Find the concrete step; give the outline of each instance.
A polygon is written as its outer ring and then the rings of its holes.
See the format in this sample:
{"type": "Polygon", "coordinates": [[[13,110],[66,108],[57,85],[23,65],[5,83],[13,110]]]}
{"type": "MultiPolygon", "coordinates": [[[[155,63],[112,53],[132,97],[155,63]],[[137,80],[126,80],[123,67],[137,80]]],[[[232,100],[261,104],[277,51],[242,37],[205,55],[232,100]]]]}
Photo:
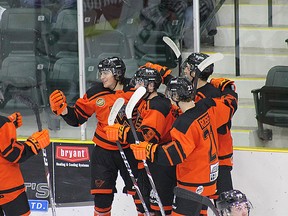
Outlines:
{"type": "MultiPolygon", "coordinates": [[[[288,47],[284,49],[274,49],[252,48],[240,48],[240,75],[246,77],[258,77],[265,78],[269,69],[276,65],[288,65],[287,57],[288,53],[288,47]]],[[[224,59],[219,62],[215,63],[214,73],[226,74],[229,76],[235,76],[235,48],[227,47],[203,46],[201,46],[201,51],[208,54],[212,54],[216,52],[220,52],[224,54],[224,59]]],[[[182,55],[184,59],[188,57],[194,50],[184,50],[182,55]]]]}
{"type": "MultiPolygon", "coordinates": [[[[240,47],[261,48],[266,48],[270,49],[275,48],[280,48],[282,49],[287,48],[287,44],[285,41],[288,37],[287,32],[288,28],[281,26],[268,27],[260,25],[249,25],[251,26],[245,25],[246,26],[241,25],[239,31],[239,35],[240,47]]],[[[235,44],[234,27],[233,25],[229,25],[225,26],[217,26],[217,33],[214,37],[214,46],[234,47],[235,44]]]]}
{"type": "MultiPolygon", "coordinates": [[[[241,25],[259,25],[268,26],[268,6],[267,1],[262,1],[257,4],[250,1],[239,4],[239,17],[241,25]],[[254,15],[257,10],[257,16],[254,15]]],[[[288,1],[280,3],[274,3],[272,6],[272,24],[277,26],[278,25],[287,25],[288,13],[287,14],[288,6],[288,1]]],[[[234,25],[234,3],[225,3],[219,10],[217,14],[220,26],[227,25],[234,25]]]]}
{"type": "MultiPolygon", "coordinates": [[[[267,73],[269,69],[276,65],[286,65],[288,64],[287,60],[287,56],[288,48],[284,50],[277,50],[273,49],[272,51],[266,50],[266,54],[264,49],[258,49],[254,52],[246,51],[249,49],[244,49],[240,51],[240,75],[248,76],[252,76],[254,75],[259,76],[266,77],[267,73]]],[[[235,53],[224,53],[225,56],[223,60],[217,64],[215,64],[215,72],[228,73],[235,75],[235,53]]]]}
{"type": "MultiPolygon", "coordinates": [[[[281,55],[279,54],[275,57],[273,59],[271,51],[271,57],[269,62],[269,56],[262,55],[256,53],[248,52],[248,49],[244,50],[245,54],[241,55],[240,60],[240,76],[235,76],[235,56],[232,54],[233,50],[229,49],[220,48],[212,47],[208,47],[201,49],[201,51],[210,55],[216,52],[220,52],[224,54],[224,59],[214,64],[214,72],[210,77],[223,77],[228,78],[235,81],[236,87],[239,94],[239,98],[253,98],[251,91],[252,89],[261,88],[265,84],[266,78],[267,73],[270,68],[276,65],[287,65],[287,55],[281,55]],[[260,62],[258,64],[254,62],[260,62]]],[[[184,51],[182,54],[183,59],[185,59],[194,51],[184,51]]],[[[263,48],[258,52],[262,51],[263,53],[263,48]]]]}
{"type": "Polygon", "coordinates": [[[272,130],[272,140],[270,141],[264,141],[258,138],[257,133],[257,127],[237,127],[233,126],[231,131],[233,139],[234,147],[265,147],[278,149],[281,148],[287,148],[288,130],[288,128],[283,128],[266,125],[264,125],[265,130],[267,128],[272,130]]]}
{"type": "Polygon", "coordinates": [[[233,139],[233,143],[234,147],[246,147],[251,146],[250,139],[250,135],[253,130],[252,129],[238,128],[233,126],[231,131],[233,139]]]}
{"type": "Polygon", "coordinates": [[[232,125],[236,127],[257,127],[257,122],[255,117],[256,115],[255,107],[254,102],[251,98],[251,100],[247,99],[242,99],[240,98],[238,102],[238,108],[232,119],[232,125]]]}

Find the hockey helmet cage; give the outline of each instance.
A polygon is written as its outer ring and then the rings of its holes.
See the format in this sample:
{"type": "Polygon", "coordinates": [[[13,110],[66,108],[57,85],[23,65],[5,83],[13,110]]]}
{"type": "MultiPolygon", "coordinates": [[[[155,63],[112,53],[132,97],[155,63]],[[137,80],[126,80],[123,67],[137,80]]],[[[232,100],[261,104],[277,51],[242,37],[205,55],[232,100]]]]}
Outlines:
{"type": "Polygon", "coordinates": [[[166,97],[170,98],[171,99],[176,102],[183,101],[189,101],[194,100],[193,95],[193,85],[187,78],[181,77],[175,77],[177,78],[172,78],[167,85],[165,93],[166,97]]]}
{"type": "MultiPolygon", "coordinates": [[[[190,71],[190,76],[191,74],[199,64],[207,58],[209,57],[209,55],[202,53],[193,53],[189,55],[187,59],[183,62],[182,67],[184,72],[184,68],[189,64],[191,68],[190,71]]],[[[214,64],[212,64],[207,67],[200,73],[198,77],[201,79],[206,80],[207,80],[209,76],[213,73],[214,69],[214,64]]]]}
{"type": "Polygon", "coordinates": [[[99,62],[98,67],[99,73],[101,73],[103,71],[111,71],[114,76],[116,80],[120,80],[123,79],[125,74],[126,68],[125,64],[121,58],[117,57],[108,57],[110,58],[105,58],[99,62]]]}
{"type": "Polygon", "coordinates": [[[221,216],[228,215],[230,215],[231,209],[234,205],[236,208],[242,204],[245,204],[246,209],[247,207],[248,213],[249,213],[252,206],[251,202],[247,199],[246,195],[240,191],[235,189],[233,190],[227,191],[220,194],[218,200],[217,198],[216,205],[217,207],[220,212],[221,216]]]}
{"type": "Polygon", "coordinates": [[[134,87],[137,83],[142,82],[144,83],[144,87],[147,88],[149,83],[154,83],[154,91],[156,91],[159,87],[162,82],[162,79],[160,73],[155,69],[149,67],[143,66],[140,68],[138,68],[138,69],[132,78],[130,84],[134,87]]]}

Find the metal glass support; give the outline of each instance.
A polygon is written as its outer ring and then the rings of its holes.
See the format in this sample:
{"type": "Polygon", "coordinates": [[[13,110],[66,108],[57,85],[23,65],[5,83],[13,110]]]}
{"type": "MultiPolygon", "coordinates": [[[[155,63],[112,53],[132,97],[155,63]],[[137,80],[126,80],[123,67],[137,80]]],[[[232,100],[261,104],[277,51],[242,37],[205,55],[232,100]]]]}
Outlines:
{"type": "Polygon", "coordinates": [[[272,15],[273,17],[272,6],[272,0],[268,0],[268,27],[272,27],[273,26],[272,15]]]}
{"type": "Polygon", "coordinates": [[[240,76],[240,42],[239,25],[239,0],[234,0],[234,19],[235,37],[235,74],[236,76],[240,76]]]}
{"type": "Polygon", "coordinates": [[[194,52],[200,52],[200,21],[199,4],[199,0],[193,0],[193,24],[194,40],[194,52]]]}
{"type": "MultiPolygon", "coordinates": [[[[81,1],[77,1],[77,5],[78,27],[78,49],[79,69],[79,89],[80,97],[81,97],[85,94],[86,90],[85,68],[85,57],[84,38],[84,29],[83,16],[83,2],[81,1]]],[[[86,124],[85,122],[82,126],[81,124],[81,140],[86,140],[86,124]]]]}

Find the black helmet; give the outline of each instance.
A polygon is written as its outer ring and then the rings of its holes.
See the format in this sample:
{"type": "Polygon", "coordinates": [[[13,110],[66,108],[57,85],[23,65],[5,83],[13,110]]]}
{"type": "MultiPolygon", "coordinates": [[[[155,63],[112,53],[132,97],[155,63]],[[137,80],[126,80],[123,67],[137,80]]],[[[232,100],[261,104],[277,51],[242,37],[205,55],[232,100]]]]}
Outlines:
{"type": "Polygon", "coordinates": [[[176,102],[183,101],[189,101],[194,99],[194,95],[193,91],[194,91],[193,85],[187,78],[181,77],[175,77],[177,78],[172,78],[167,85],[166,91],[165,92],[166,96],[176,102]]]}
{"type": "Polygon", "coordinates": [[[136,71],[136,72],[131,80],[131,85],[134,86],[135,86],[137,82],[141,81],[144,82],[144,87],[147,88],[149,83],[154,83],[154,91],[156,91],[159,87],[162,81],[162,79],[160,73],[155,69],[144,66],[140,68],[136,71]]]}
{"type": "Polygon", "coordinates": [[[231,191],[227,191],[220,194],[219,197],[216,202],[217,207],[220,212],[221,215],[231,215],[229,214],[231,211],[231,207],[235,206],[236,207],[241,205],[239,204],[245,204],[246,209],[247,208],[249,214],[251,207],[252,209],[252,205],[248,199],[247,201],[247,198],[245,194],[238,190],[229,190],[231,191]]]}
{"type": "MultiPolygon", "coordinates": [[[[191,68],[190,72],[190,76],[192,71],[193,72],[195,67],[199,65],[202,61],[209,57],[207,54],[201,53],[193,53],[188,56],[188,57],[184,62],[182,65],[183,68],[185,68],[187,64],[189,64],[191,68]]],[[[209,76],[213,73],[214,68],[214,64],[212,64],[207,67],[200,73],[198,77],[201,79],[206,80],[207,80],[209,76]]]]}
{"type": "Polygon", "coordinates": [[[124,77],[126,69],[126,67],[122,59],[118,57],[110,57],[104,59],[99,62],[98,67],[99,73],[101,73],[103,71],[107,71],[107,70],[111,71],[114,76],[116,80],[122,80],[124,77]]]}

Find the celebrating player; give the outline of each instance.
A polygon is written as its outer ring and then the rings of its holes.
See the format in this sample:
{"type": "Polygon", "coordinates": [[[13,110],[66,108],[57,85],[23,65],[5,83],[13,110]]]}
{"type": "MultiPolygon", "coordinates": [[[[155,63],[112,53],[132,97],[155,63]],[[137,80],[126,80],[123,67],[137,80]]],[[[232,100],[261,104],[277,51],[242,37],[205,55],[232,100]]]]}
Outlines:
{"type": "MultiPolygon", "coordinates": [[[[124,163],[119,153],[116,143],[108,140],[104,128],[108,124],[107,120],[112,106],[117,98],[122,97],[127,100],[130,98],[134,91],[129,84],[130,81],[124,77],[126,69],[124,62],[119,57],[110,57],[102,60],[98,66],[101,82],[97,82],[87,91],[83,97],[78,99],[73,107],[67,106],[66,98],[63,92],[59,90],[55,90],[50,96],[50,105],[52,110],[55,114],[60,115],[70,126],[78,127],[84,123],[95,113],[97,121],[97,126],[94,134],[93,141],[96,144],[93,150],[91,161],[91,192],[94,196],[94,216],[107,216],[111,215],[111,210],[114,194],[116,191],[116,180],[119,172],[125,183],[125,186],[122,192],[134,195],[135,191],[131,180],[124,163]]],[[[125,154],[133,171],[135,177],[137,177],[137,167],[138,163],[135,159],[128,143],[123,146],[125,154]]],[[[123,125],[128,125],[124,111],[118,114],[117,121],[123,125]]]]}
{"type": "MultiPolygon", "coordinates": [[[[230,129],[231,129],[231,120],[226,124],[217,129],[218,135],[218,148],[219,170],[219,175],[217,181],[217,194],[211,197],[215,200],[217,199],[219,194],[225,191],[228,191],[233,189],[232,179],[231,174],[233,163],[232,156],[233,158],[233,141],[230,129]]],[[[214,68],[214,64],[212,64],[204,69],[198,77],[197,88],[197,93],[195,99],[196,103],[203,98],[216,98],[220,97],[223,92],[224,95],[226,91],[235,91],[234,82],[230,80],[223,78],[212,78],[209,83],[207,81],[209,77],[213,72],[214,68]]],[[[184,62],[182,66],[185,77],[186,77],[193,82],[195,78],[195,68],[204,60],[209,57],[207,54],[201,53],[192,53],[184,62]]],[[[233,112],[235,113],[237,108],[237,100],[235,100],[234,108],[233,112]]],[[[237,97],[236,91],[232,93],[237,97]]]]}
{"type": "Polygon", "coordinates": [[[21,163],[25,161],[32,156],[37,155],[40,150],[48,146],[50,143],[49,133],[47,129],[34,133],[24,142],[17,141],[16,129],[22,125],[22,116],[18,111],[8,117],[0,116],[0,168],[0,215],[14,216],[15,215],[26,216],[30,215],[30,208],[28,202],[27,196],[25,189],[23,177],[21,172],[19,163],[21,163]]]}
{"type": "MultiPolygon", "coordinates": [[[[171,103],[164,95],[157,92],[162,80],[161,76],[157,70],[144,66],[138,69],[131,81],[131,85],[136,87],[143,86],[146,88],[147,92],[144,96],[138,107],[138,113],[136,125],[137,129],[136,133],[140,141],[145,141],[161,145],[171,141],[171,137],[169,131],[175,119],[171,111],[171,103]]],[[[176,185],[176,178],[175,167],[163,166],[155,163],[147,162],[154,180],[159,196],[164,208],[166,215],[170,215],[172,210],[173,190],[176,185]]],[[[117,124],[107,127],[107,134],[110,134],[110,140],[119,140],[123,143],[135,143],[135,139],[129,126],[124,126],[117,124]]],[[[160,215],[160,210],[154,193],[149,184],[146,174],[138,177],[138,182],[143,194],[150,194],[150,203],[146,203],[151,205],[151,209],[158,215],[160,215]]],[[[140,204],[138,207],[139,215],[143,215],[144,212],[140,204]]],[[[143,169],[141,173],[145,172],[143,169]]]]}

